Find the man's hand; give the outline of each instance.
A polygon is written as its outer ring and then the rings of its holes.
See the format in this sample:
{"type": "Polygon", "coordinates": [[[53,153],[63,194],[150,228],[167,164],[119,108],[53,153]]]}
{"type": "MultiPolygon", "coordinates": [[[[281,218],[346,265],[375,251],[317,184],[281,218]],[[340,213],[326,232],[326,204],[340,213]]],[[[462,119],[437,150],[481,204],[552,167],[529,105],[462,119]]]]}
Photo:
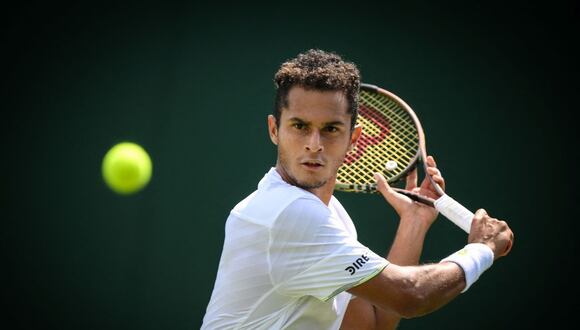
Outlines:
{"type": "MultiPolygon", "coordinates": [[[[383,175],[379,173],[375,173],[375,178],[377,181],[377,188],[382,194],[387,201],[395,210],[402,219],[412,219],[415,221],[421,220],[430,225],[434,222],[437,217],[438,212],[434,208],[415,201],[404,195],[398,193],[390,187],[383,175]]],[[[417,169],[415,169],[406,177],[406,190],[436,199],[439,198],[429,180],[426,176],[419,187],[417,185],[417,169]]],[[[433,156],[427,156],[427,170],[437,184],[443,189],[445,189],[445,181],[437,167],[433,156]]]]}
{"type": "Polygon", "coordinates": [[[514,235],[513,233],[505,221],[490,217],[484,209],[479,209],[475,214],[468,239],[468,243],[482,243],[488,245],[494,253],[494,259],[497,259],[506,255],[509,253],[513,245],[514,235]]]}

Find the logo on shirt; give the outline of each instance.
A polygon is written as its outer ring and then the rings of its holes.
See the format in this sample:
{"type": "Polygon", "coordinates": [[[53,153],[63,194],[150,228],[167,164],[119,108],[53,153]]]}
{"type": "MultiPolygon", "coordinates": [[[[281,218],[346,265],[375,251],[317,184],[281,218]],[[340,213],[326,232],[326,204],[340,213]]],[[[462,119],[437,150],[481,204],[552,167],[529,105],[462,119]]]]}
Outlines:
{"type": "Polygon", "coordinates": [[[349,266],[344,269],[350,273],[350,275],[354,275],[358,269],[360,269],[364,264],[370,260],[366,254],[364,254],[360,256],[362,257],[356,259],[355,262],[352,263],[352,266],[349,265],[349,266]]]}

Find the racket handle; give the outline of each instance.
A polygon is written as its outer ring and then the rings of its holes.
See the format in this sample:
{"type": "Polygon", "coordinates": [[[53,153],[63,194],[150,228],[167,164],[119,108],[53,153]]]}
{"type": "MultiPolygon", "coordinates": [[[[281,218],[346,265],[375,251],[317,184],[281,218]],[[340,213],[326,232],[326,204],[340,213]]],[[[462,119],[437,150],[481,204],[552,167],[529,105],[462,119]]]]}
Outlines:
{"type": "Polygon", "coordinates": [[[454,223],[462,229],[467,233],[471,232],[470,231],[471,224],[474,214],[466,208],[449,196],[445,194],[438,199],[434,203],[434,207],[442,214],[448,219],[454,223]]]}

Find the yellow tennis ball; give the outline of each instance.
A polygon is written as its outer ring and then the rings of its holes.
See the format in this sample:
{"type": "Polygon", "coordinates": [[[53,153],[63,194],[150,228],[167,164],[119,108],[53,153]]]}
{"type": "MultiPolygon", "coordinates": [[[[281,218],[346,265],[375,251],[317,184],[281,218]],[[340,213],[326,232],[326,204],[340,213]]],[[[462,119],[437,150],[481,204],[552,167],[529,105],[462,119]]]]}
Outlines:
{"type": "Polygon", "coordinates": [[[140,146],[131,142],[124,142],[114,145],[106,154],[102,163],[102,174],[105,182],[114,192],[125,195],[136,193],[147,185],[150,180],[152,173],[152,162],[147,152],[140,146]]]}

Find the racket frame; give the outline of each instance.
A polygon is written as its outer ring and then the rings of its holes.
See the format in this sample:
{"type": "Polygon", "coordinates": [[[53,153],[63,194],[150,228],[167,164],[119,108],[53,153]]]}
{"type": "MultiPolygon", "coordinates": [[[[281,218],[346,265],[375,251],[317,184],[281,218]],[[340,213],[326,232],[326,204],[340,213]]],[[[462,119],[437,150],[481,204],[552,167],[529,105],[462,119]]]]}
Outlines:
{"type": "MultiPolygon", "coordinates": [[[[400,193],[416,201],[430,206],[435,208],[447,218],[469,234],[471,224],[474,214],[466,208],[445,193],[441,186],[433,180],[432,176],[428,173],[426,161],[427,157],[425,135],[421,124],[417,116],[410,106],[400,98],[394,94],[377,86],[369,84],[361,84],[361,89],[379,94],[382,94],[398,103],[409,115],[413,122],[416,128],[418,136],[418,146],[416,154],[405,170],[390,179],[388,183],[395,183],[404,177],[417,166],[417,163],[422,163],[425,174],[439,198],[436,200],[404,189],[396,188],[391,188],[400,193]]],[[[350,192],[377,193],[376,183],[360,184],[350,184],[337,182],[334,190],[350,192]]]]}
{"type": "MultiPolygon", "coordinates": [[[[395,183],[406,177],[408,173],[415,169],[419,162],[423,164],[425,172],[428,170],[425,162],[426,156],[426,148],[425,137],[422,126],[417,116],[410,106],[398,96],[391,92],[371,84],[361,83],[360,90],[383,95],[399,104],[407,113],[410,117],[414,124],[418,134],[418,149],[407,167],[400,173],[388,180],[389,184],[395,183]]],[[[337,181],[335,185],[335,190],[346,192],[373,193],[378,193],[376,183],[357,184],[349,183],[345,183],[337,181]]],[[[434,200],[400,188],[392,188],[398,192],[406,195],[415,200],[430,206],[434,206],[434,200]]],[[[427,175],[437,193],[441,196],[444,195],[443,189],[432,179],[430,175],[427,175]]]]}

